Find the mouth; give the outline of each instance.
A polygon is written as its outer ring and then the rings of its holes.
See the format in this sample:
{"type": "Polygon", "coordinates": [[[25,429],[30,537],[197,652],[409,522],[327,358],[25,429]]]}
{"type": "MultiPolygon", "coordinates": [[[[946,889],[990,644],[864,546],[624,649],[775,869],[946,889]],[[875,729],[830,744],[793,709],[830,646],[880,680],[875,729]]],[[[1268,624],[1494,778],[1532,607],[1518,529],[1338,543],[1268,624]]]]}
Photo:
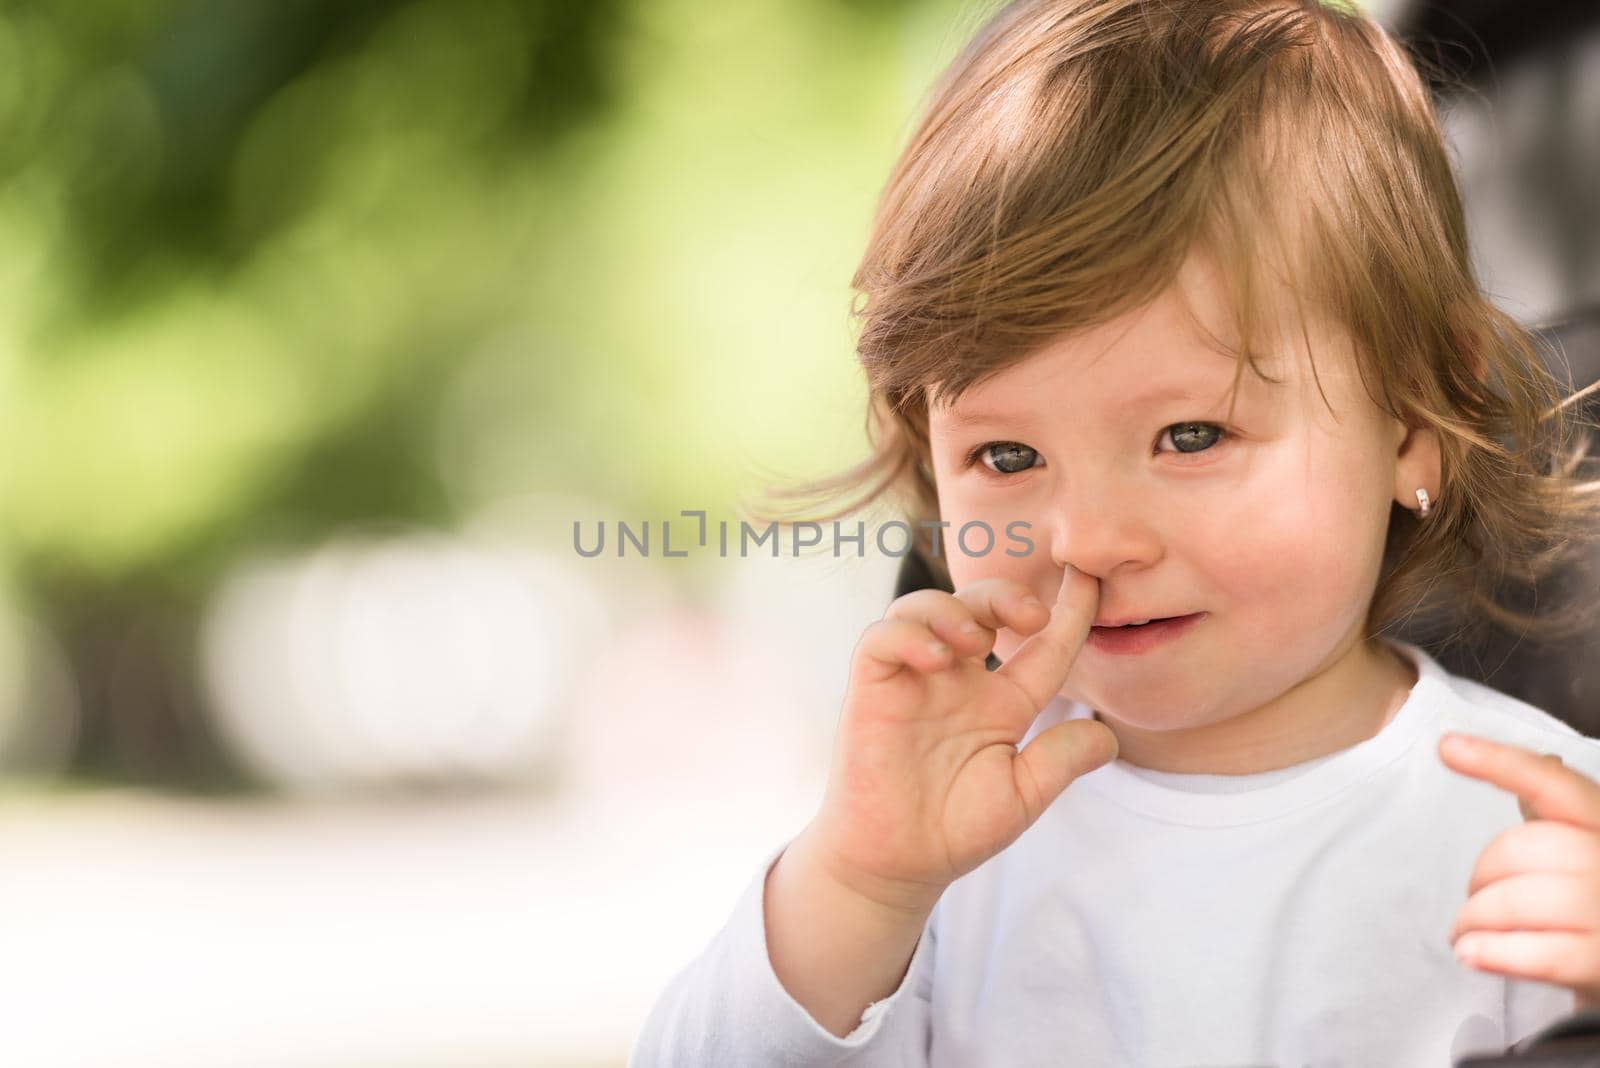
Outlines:
{"type": "Polygon", "coordinates": [[[1130,622],[1116,626],[1092,626],[1086,644],[1102,652],[1117,655],[1135,655],[1147,652],[1178,638],[1190,630],[1208,614],[1199,612],[1175,617],[1160,617],[1141,622],[1130,622]]]}
{"type": "Polygon", "coordinates": [[[1133,620],[1128,620],[1118,623],[1113,623],[1106,621],[1096,621],[1093,625],[1095,629],[1119,629],[1123,627],[1134,627],[1163,622],[1171,619],[1184,617],[1152,617],[1147,619],[1133,620]]]}

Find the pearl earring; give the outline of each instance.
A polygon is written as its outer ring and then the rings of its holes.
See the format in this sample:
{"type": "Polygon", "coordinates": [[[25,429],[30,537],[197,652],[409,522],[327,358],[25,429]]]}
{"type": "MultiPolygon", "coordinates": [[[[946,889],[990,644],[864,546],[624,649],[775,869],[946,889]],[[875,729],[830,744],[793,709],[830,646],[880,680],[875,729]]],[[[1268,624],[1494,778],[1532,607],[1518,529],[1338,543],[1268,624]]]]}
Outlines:
{"type": "Polygon", "coordinates": [[[1426,490],[1422,488],[1418,488],[1415,493],[1419,503],[1420,515],[1424,517],[1428,515],[1430,507],[1430,499],[1426,490]]]}

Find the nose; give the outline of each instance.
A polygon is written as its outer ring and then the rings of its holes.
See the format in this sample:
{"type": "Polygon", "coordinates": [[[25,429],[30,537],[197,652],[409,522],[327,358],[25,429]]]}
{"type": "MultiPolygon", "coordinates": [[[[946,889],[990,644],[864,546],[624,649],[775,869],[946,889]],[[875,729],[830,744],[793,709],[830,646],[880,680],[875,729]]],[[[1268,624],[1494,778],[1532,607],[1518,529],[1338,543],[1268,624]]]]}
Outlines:
{"type": "Polygon", "coordinates": [[[1076,478],[1071,486],[1060,486],[1048,513],[1050,547],[1053,561],[1059,568],[1067,564],[1096,578],[1104,579],[1118,572],[1146,568],[1160,561],[1164,551],[1154,513],[1160,505],[1145,488],[1120,484],[1116,477],[1076,478]]]}

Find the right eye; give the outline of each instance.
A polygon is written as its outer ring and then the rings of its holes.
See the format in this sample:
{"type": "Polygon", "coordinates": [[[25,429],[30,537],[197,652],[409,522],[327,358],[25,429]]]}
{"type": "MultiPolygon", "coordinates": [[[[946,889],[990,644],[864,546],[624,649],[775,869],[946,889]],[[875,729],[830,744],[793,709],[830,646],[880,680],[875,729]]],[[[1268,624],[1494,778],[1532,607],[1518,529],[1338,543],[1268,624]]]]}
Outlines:
{"type": "Polygon", "coordinates": [[[1038,465],[1040,458],[1036,451],[1025,445],[1014,442],[990,442],[979,446],[969,454],[967,461],[969,467],[981,461],[989,470],[1003,476],[1016,474],[1038,465]]]}

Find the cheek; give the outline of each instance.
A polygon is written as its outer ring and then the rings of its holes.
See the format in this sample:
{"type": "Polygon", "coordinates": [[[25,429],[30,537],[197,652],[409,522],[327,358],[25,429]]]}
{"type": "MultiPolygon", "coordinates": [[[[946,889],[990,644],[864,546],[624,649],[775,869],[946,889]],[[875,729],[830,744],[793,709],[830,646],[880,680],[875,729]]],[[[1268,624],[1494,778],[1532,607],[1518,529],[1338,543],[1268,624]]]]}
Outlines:
{"type": "Polygon", "coordinates": [[[1027,581],[1025,576],[1038,568],[1039,561],[1049,549],[1039,536],[1040,525],[1033,516],[1002,508],[993,496],[966,492],[945,483],[940,487],[941,521],[949,525],[941,531],[942,551],[955,588],[959,590],[978,580],[998,577],[1027,581]],[[1018,521],[1028,522],[1030,526],[1013,535],[1008,532],[1008,526],[1018,521]],[[1007,551],[1029,553],[1024,556],[1009,556],[1007,551]],[[1022,538],[1032,542],[1031,552],[1022,538]]]}
{"type": "MultiPolygon", "coordinates": [[[[951,525],[943,533],[945,560],[955,590],[960,591],[981,580],[1004,579],[1016,582],[1043,596],[1052,592],[1057,576],[1049,555],[1049,544],[1043,525],[1035,516],[947,492],[942,495],[941,519],[951,525]],[[993,533],[993,544],[986,553],[979,552],[990,540],[981,529],[971,529],[963,540],[960,529],[968,523],[984,523],[993,533]],[[1012,533],[1007,528],[1018,521],[1030,524],[1012,533]],[[963,545],[973,552],[963,552],[963,545]]],[[[1008,630],[1001,630],[996,638],[995,654],[1003,660],[1011,656],[1023,639],[1008,630]]]]}
{"type": "Polygon", "coordinates": [[[1036,523],[1012,533],[1007,528],[1017,520],[1016,516],[988,517],[947,513],[946,519],[951,525],[943,533],[945,559],[955,589],[960,590],[979,580],[1001,578],[1021,582],[1042,595],[1047,592],[1043,587],[1050,570],[1047,544],[1040,535],[1040,526],[1036,523]],[[972,527],[963,532],[963,525],[981,522],[985,527],[972,527]]]}
{"type": "Polygon", "coordinates": [[[1227,599],[1238,607],[1262,610],[1255,621],[1265,637],[1297,632],[1342,631],[1363,614],[1376,580],[1388,518],[1387,495],[1380,497],[1367,480],[1349,477],[1350,468],[1306,463],[1303,457],[1285,475],[1235,501],[1234,520],[1227,532],[1211,531],[1207,544],[1226,548],[1211,555],[1211,571],[1227,599]]]}

